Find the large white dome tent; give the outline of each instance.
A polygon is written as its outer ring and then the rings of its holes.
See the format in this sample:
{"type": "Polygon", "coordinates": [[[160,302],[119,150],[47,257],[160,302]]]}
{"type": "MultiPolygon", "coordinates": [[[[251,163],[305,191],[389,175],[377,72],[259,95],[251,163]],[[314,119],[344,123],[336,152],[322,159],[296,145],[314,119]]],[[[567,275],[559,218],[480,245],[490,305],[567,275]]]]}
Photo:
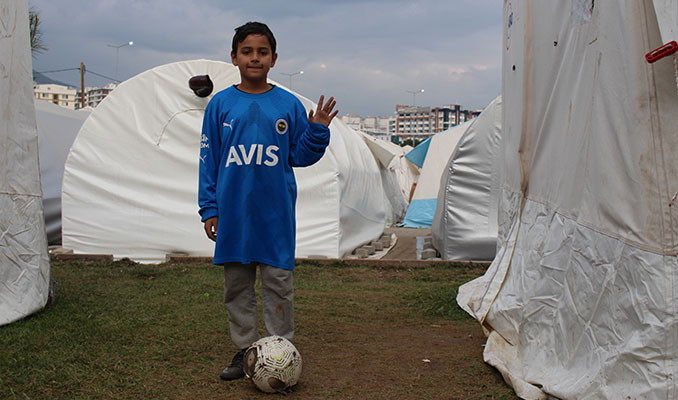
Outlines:
{"type": "Polygon", "coordinates": [[[28,1],[5,1],[0,4],[0,81],[0,211],[0,289],[0,326],[20,319],[41,309],[46,305],[49,295],[50,266],[47,251],[38,159],[38,140],[33,102],[32,73],[28,23],[28,1]]]}
{"type": "Polygon", "coordinates": [[[458,143],[444,170],[438,195],[436,208],[431,229],[433,245],[440,253],[442,258],[448,260],[466,260],[491,261],[495,256],[497,244],[499,191],[501,127],[502,114],[501,95],[492,101],[478,117],[474,119],[458,143]]]}
{"type": "Polygon", "coordinates": [[[403,219],[409,204],[409,197],[412,186],[417,180],[419,173],[418,167],[413,164],[404,156],[411,147],[402,147],[389,141],[377,138],[363,132],[359,132],[374,156],[380,168],[386,212],[386,222],[387,226],[391,226],[400,223],[403,219]]]}
{"type": "Polygon", "coordinates": [[[675,399],[677,395],[676,372],[678,341],[677,330],[678,210],[672,200],[678,191],[678,97],[673,56],[648,64],[644,55],[675,38],[668,34],[678,15],[676,1],[513,0],[504,2],[503,97],[504,105],[499,237],[502,246],[485,275],[461,287],[457,302],[480,322],[489,334],[483,359],[497,368],[523,399],[675,399]],[[657,22],[669,15],[673,24],[657,22]]]}
{"type": "Polygon", "coordinates": [[[91,114],[91,109],[74,110],[65,108],[44,100],[35,100],[35,111],[38,133],[38,142],[40,165],[40,171],[46,232],[49,245],[57,245],[61,243],[61,188],[65,163],[71,147],[84,121],[91,114]]]}
{"type": "Polygon", "coordinates": [[[437,205],[437,199],[442,177],[448,162],[456,146],[471,122],[468,121],[436,134],[420,144],[411,152],[418,153],[420,146],[426,146],[425,156],[412,198],[404,217],[403,226],[411,228],[429,228],[432,224],[437,205]]]}
{"type": "MultiPolygon", "coordinates": [[[[141,262],[161,262],[171,253],[198,256],[212,256],[214,244],[206,237],[197,212],[198,167],[200,132],[204,110],[210,98],[199,98],[188,88],[188,81],[192,76],[208,74],[214,83],[213,94],[239,81],[238,69],[229,63],[205,60],[194,60],[174,63],[153,68],[121,84],[99,105],[83,125],[72,147],[65,167],[62,198],[63,246],[77,253],[112,254],[116,258],[126,257],[141,262]]],[[[383,231],[385,216],[381,193],[371,189],[381,186],[379,171],[374,158],[360,137],[338,119],[334,119],[330,128],[332,134],[330,144],[323,158],[315,166],[295,169],[298,185],[297,214],[297,257],[320,256],[338,258],[348,254],[356,247],[380,236],[383,231]]],[[[310,100],[298,96],[307,109],[316,107],[310,100]]]]}

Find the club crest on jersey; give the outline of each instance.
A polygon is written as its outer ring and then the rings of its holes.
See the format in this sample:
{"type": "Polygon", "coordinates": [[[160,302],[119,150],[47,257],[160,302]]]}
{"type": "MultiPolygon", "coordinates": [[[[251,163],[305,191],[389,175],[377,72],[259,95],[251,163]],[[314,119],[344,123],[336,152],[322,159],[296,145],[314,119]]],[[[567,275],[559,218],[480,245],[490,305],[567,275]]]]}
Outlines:
{"type": "Polygon", "coordinates": [[[288,124],[286,120],[281,118],[277,120],[275,124],[275,128],[278,134],[282,135],[286,133],[288,129],[288,124]]]}

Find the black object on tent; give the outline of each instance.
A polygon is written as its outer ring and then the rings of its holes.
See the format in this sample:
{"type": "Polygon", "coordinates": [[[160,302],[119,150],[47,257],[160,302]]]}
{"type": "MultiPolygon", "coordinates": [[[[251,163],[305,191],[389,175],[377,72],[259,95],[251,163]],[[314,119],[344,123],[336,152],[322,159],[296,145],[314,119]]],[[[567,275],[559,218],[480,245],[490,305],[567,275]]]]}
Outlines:
{"type": "Polygon", "coordinates": [[[202,97],[207,97],[212,93],[213,89],[213,83],[208,75],[197,75],[189,79],[189,86],[197,96],[202,97]]]}

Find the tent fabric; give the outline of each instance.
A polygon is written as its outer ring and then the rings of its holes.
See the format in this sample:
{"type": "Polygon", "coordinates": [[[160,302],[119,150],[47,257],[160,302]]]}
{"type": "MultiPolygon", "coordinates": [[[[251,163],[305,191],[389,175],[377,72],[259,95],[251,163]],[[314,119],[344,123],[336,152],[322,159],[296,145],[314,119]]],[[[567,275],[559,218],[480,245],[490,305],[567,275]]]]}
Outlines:
{"type": "Polygon", "coordinates": [[[34,110],[31,73],[32,69],[28,25],[28,1],[3,2],[0,29],[0,118],[0,211],[0,289],[0,325],[8,324],[42,309],[48,301],[50,269],[44,225],[38,158],[38,142],[34,110]]]}
{"type": "Polygon", "coordinates": [[[674,0],[653,0],[653,4],[658,21],[659,28],[661,35],[661,43],[664,44],[673,41],[678,41],[678,3],[674,0]]]}
{"type": "Polygon", "coordinates": [[[440,252],[442,259],[453,260],[466,260],[489,261],[494,259],[497,245],[499,186],[499,148],[501,139],[502,102],[500,96],[491,102],[479,116],[473,121],[459,141],[444,171],[440,187],[431,231],[433,246],[440,252]]]}
{"type": "Polygon", "coordinates": [[[91,113],[91,109],[73,110],[61,107],[48,101],[35,100],[35,115],[37,124],[40,171],[46,234],[49,245],[61,245],[61,191],[64,168],[69,151],[84,121],[91,113]]]}
{"type": "Polygon", "coordinates": [[[386,225],[391,226],[401,222],[404,217],[406,211],[409,203],[409,197],[412,186],[417,180],[419,173],[418,168],[405,158],[406,149],[392,142],[376,138],[362,132],[359,132],[378,163],[381,175],[386,213],[386,225]]]}
{"type": "Polygon", "coordinates": [[[420,168],[422,168],[430,145],[432,137],[430,137],[420,143],[405,155],[408,160],[415,165],[420,168]]]}
{"type": "MultiPolygon", "coordinates": [[[[224,62],[197,60],[169,64],[151,69],[119,85],[94,111],[82,126],[66,161],[62,193],[63,247],[71,249],[76,253],[111,254],[116,258],[126,257],[140,262],[153,263],[165,261],[167,254],[213,256],[214,245],[205,235],[197,210],[198,164],[202,117],[209,98],[196,97],[187,85],[191,76],[209,74],[215,86],[213,94],[240,81],[237,68],[224,62]]],[[[346,255],[356,247],[379,237],[383,231],[385,222],[382,193],[371,189],[381,187],[380,173],[374,158],[360,137],[337,118],[331,124],[331,142],[323,158],[311,167],[294,169],[298,184],[296,257],[323,256],[337,258],[346,255]]],[[[297,95],[307,109],[315,106],[311,101],[297,95]]]]}
{"type": "Polygon", "coordinates": [[[663,43],[652,1],[621,0],[616,2],[511,0],[504,2],[503,95],[504,106],[499,236],[501,247],[485,275],[459,288],[458,304],[477,319],[489,333],[483,359],[498,368],[520,397],[530,399],[553,397],[566,399],[677,398],[675,379],[678,343],[676,276],[678,264],[678,214],[670,199],[678,192],[678,98],[675,88],[673,61],[669,58],[649,65],[643,56],[663,43]]]}
{"type": "MultiPolygon", "coordinates": [[[[674,0],[653,0],[655,12],[657,16],[658,24],[661,36],[661,43],[666,44],[672,41],[678,41],[678,3],[674,0]]],[[[674,53],[674,56],[667,58],[673,58],[674,62],[674,72],[677,90],[678,90],[678,54],[674,53]]]]}
{"type": "MultiPolygon", "coordinates": [[[[468,127],[471,120],[430,137],[429,145],[416,186],[414,193],[403,222],[403,227],[416,228],[426,228],[431,227],[436,209],[438,193],[443,173],[451,155],[460,139],[468,127]]],[[[416,150],[418,146],[408,154],[416,150]]]]}

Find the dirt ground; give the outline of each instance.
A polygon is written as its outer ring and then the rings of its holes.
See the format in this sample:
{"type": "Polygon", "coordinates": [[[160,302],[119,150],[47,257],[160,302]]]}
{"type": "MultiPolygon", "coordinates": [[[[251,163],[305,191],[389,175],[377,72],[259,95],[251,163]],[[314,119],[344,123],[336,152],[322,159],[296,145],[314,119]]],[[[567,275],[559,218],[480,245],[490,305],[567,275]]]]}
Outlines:
{"type": "MultiPolygon", "coordinates": [[[[235,352],[227,334],[226,313],[220,298],[223,273],[213,266],[170,264],[164,267],[146,267],[123,262],[101,262],[90,264],[74,261],[55,263],[53,273],[59,283],[60,299],[58,305],[25,322],[36,342],[26,341],[20,353],[24,360],[8,358],[8,372],[27,371],[14,376],[0,376],[0,397],[11,392],[21,398],[260,399],[282,398],[282,394],[266,394],[259,391],[246,379],[224,383],[218,376],[235,352]],[[93,316],[107,327],[108,338],[98,337],[99,325],[90,326],[93,316]],[[73,350],[75,333],[82,336],[88,348],[73,350]],[[73,315],[82,317],[80,325],[74,322],[73,315]],[[101,304],[101,299],[110,299],[111,305],[101,304]],[[135,324],[136,331],[121,325],[135,324]],[[3,391],[3,384],[9,384],[10,392],[3,391]],[[51,343],[48,348],[37,349],[45,343],[51,343]]],[[[329,264],[310,261],[295,268],[295,344],[304,359],[301,381],[284,398],[297,399],[452,399],[516,399],[515,394],[495,369],[483,362],[483,350],[486,339],[479,324],[456,307],[456,286],[484,273],[486,266],[433,264],[362,266],[347,262],[327,260],[329,264]],[[421,307],[433,303],[434,309],[421,307]]],[[[414,258],[416,237],[429,232],[420,230],[399,230],[399,244],[395,261],[414,258]]],[[[8,343],[24,335],[19,324],[4,332],[8,343]]]]}
{"type": "MultiPolygon", "coordinates": [[[[353,321],[346,318],[320,318],[312,312],[300,312],[296,322],[298,327],[295,342],[303,357],[304,365],[301,381],[286,398],[296,399],[517,399],[513,390],[505,384],[500,374],[493,368],[483,362],[482,354],[486,339],[479,324],[471,319],[455,320],[448,317],[422,318],[411,319],[405,316],[409,311],[403,310],[403,314],[389,312],[387,317],[380,317],[380,309],[390,309],[388,296],[361,285],[359,281],[366,278],[362,272],[348,270],[336,279],[353,282],[362,291],[343,299],[350,305],[354,296],[353,310],[362,316],[353,321]]],[[[248,381],[222,382],[225,388],[233,389],[235,396],[226,398],[271,398],[259,393],[248,381]]],[[[386,268],[380,272],[385,280],[408,280],[409,271],[396,271],[386,268]]],[[[348,314],[340,305],[336,314],[348,314]]],[[[300,308],[305,308],[303,299],[296,304],[300,308]]],[[[222,365],[215,365],[215,374],[222,365]]],[[[482,271],[478,269],[472,273],[478,274],[482,271]]]]}
{"type": "MultiPolygon", "coordinates": [[[[307,352],[308,366],[301,383],[296,390],[300,398],[304,398],[304,391],[322,391],[318,386],[326,385],[326,370],[333,370],[332,385],[344,394],[340,398],[353,399],[478,399],[515,398],[504,386],[501,376],[493,369],[482,362],[482,351],[485,339],[476,324],[443,323],[417,327],[398,327],[376,326],[368,332],[348,330],[332,345],[323,347],[324,352],[307,352]]],[[[306,346],[302,340],[298,345],[302,349],[306,346]]]]}

